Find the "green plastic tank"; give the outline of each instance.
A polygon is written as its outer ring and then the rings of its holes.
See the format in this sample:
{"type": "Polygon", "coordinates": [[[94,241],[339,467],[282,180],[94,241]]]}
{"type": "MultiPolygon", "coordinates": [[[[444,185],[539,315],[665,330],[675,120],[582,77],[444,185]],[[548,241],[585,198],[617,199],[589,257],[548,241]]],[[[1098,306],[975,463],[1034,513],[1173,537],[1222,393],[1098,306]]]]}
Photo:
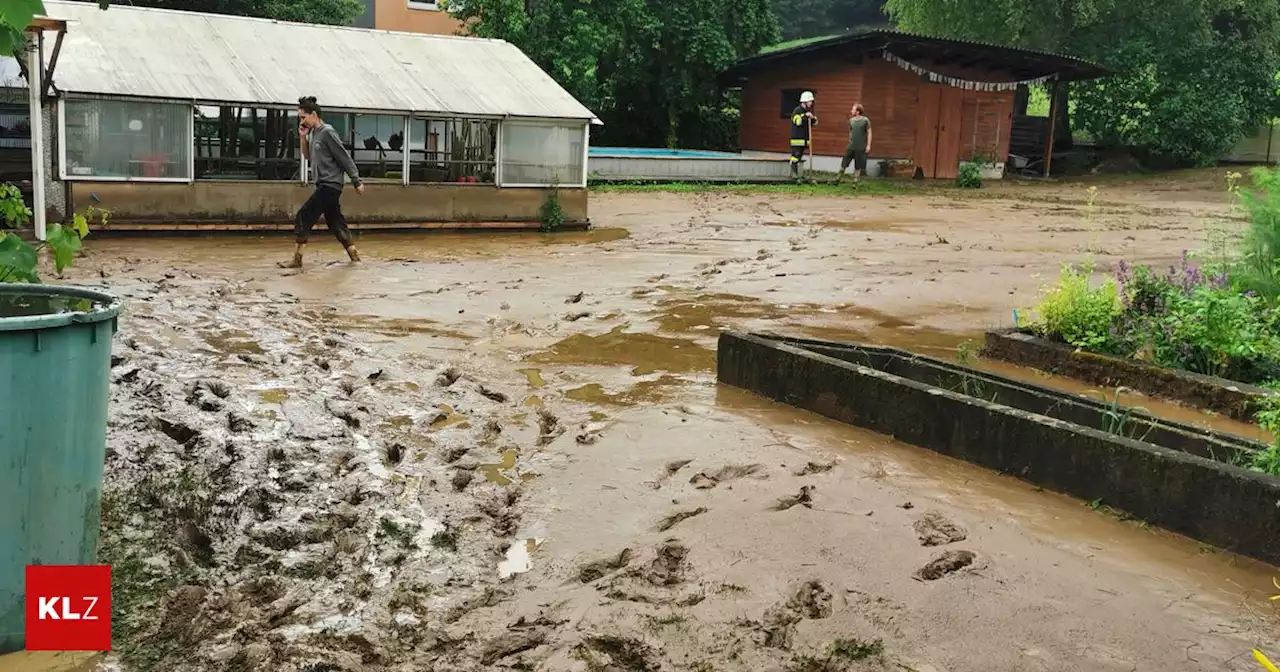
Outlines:
{"type": "Polygon", "coordinates": [[[24,648],[24,600],[25,566],[29,564],[94,564],[98,546],[111,361],[111,342],[122,306],[118,298],[106,293],[80,287],[0,283],[0,655],[24,648]]]}

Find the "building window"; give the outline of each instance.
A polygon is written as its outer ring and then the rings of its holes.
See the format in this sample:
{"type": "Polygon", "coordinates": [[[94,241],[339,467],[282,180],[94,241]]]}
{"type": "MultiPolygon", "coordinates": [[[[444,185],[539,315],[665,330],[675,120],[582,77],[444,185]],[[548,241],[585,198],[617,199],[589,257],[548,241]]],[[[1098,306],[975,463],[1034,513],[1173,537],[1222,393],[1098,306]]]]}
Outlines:
{"type": "Polygon", "coordinates": [[[781,97],[780,118],[789,119],[796,107],[800,105],[800,96],[805,91],[809,91],[815,94],[815,99],[817,94],[816,90],[810,89],[797,88],[793,89],[785,89],[781,90],[781,97]]]}
{"type": "Polygon", "coordinates": [[[363,179],[402,181],[403,167],[403,147],[405,120],[404,116],[355,113],[327,113],[323,120],[332,125],[355,162],[363,179]]]}
{"type": "Polygon", "coordinates": [[[427,10],[436,11],[440,9],[438,2],[432,1],[411,0],[407,0],[407,4],[409,9],[427,10]]]}
{"type": "Polygon", "coordinates": [[[441,119],[413,119],[410,125],[409,142],[410,164],[410,183],[495,183],[495,159],[498,122],[489,120],[441,119]]]}
{"type": "Polygon", "coordinates": [[[582,123],[574,124],[520,121],[504,123],[502,130],[502,185],[534,186],[581,185],[585,179],[584,152],[585,131],[582,123]]]}
{"type": "Polygon", "coordinates": [[[298,121],[295,110],[252,108],[233,106],[196,106],[195,111],[195,178],[203,180],[244,180],[289,181],[299,179],[298,121]]]}
{"type": "Polygon", "coordinates": [[[192,107],[184,104],[125,101],[101,99],[68,99],[64,105],[64,174],[69,179],[94,179],[189,180],[191,176],[190,162],[194,143],[192,135],[192,107]]]}

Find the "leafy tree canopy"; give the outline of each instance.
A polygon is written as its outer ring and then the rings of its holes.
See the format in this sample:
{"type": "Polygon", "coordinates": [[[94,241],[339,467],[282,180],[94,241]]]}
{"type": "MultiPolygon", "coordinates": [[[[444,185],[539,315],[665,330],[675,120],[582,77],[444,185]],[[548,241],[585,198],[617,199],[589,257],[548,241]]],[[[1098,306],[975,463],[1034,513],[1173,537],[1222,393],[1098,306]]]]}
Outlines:
{"type": "MultiPolygon", "coordinates": [[[[128,4],[132,6],[157,8],[241,16],[247,16],[306,23],[336,25],[350,25],[364,10],[364,5],[358,0],[129,0],[128,4]]],[[[105,4],[99,0],[80,0],[105,4]]]]}
{"type": "Polygon", "coordinates": [[[778,25],[769,0],[705,0],[677,3],[655,0],[450,0],[449,11],[464,22],[473,35],[504,39],[518,46],[572,94],[596,112],[605,124],[598,142],[644,146],[731,147],[736,133],[736,109],[714,80],[723,68],[779,39],[778,25]]]}
{"type": "Polygon", "coordinates": [[[1075,84],[1071,92],[1077,101],[1075,124],[1107,142],[1137,147],[1157,158],[1180,164],[1210,163],[1246,134],[1254,132],[1265,118],[1275,113],[1276,93],[1275,76],[1280,67],[1280,0],[887,0],[886,11],[902,28],[928,34],[1008,43],[1025,47],[1065,52],[1099,62],[1117,71],[1111,78],[1075,84]]]}

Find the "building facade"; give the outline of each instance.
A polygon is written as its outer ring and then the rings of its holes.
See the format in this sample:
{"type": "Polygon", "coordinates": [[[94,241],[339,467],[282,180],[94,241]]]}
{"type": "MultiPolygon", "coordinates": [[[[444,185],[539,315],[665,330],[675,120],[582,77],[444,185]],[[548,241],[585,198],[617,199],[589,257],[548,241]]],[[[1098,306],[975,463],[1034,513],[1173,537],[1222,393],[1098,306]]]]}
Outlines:
{"type": "Polygon", "coordinates": [[[365,11],[353,24],[354,26],[375,29],[441,35],[455,35],[461,33],[462,24],[447,13],[437,0],[360,0],[365,6],[365,11]]]}
{"type": "Polygon", "coordinates": [[[295,106],[300,95],[315,95],[352,156],[373,197],[347,202],[348,217],[355,226],[440,228],[485,225],[514,228],[536,223],[544,199],[554,190],[569,222],[586,222],[586,163],[592,114],[514,46],[498,40],[396,33],[114,5],[104,11],[89,3],[46,0],[46,12],[69,25],[58,46],[43,38],[39,60],[52,77],[49,95],[40,97],[45,119],[38,142],[48,149],[42,182],[46,202],[77,211],[92,204],[112,211],[111,228],[286,228],[309,189],[309,167],[299,151],[295,106]],[[110,47],[123,39],[139,46],[127,53],[110,47]]]}
{"type": "Polygon", "coordinates": [[[960,163],[972,160],[989,167],[997,177],[1008,159],[1015,90],[1030,83],[1090,78],[1104,75],[1102,68],[1068,57],[990,45],[922,37],[891,31],[876,31],[815,42],[746,59],[722,75],[723,83],[741,88],[740,146],[744,153],[768,156],[786,156],[789,150],[789,118],[803,91],[814,92],[819,123],[812,131],[813,169],[835,172],[847,145],[849,109],[860,102],[870,120],[873,136],[870,163],[883,174],[889,165],[907,167],[907,172],[927,178],[950,179],[956,177],[960,163]]]}

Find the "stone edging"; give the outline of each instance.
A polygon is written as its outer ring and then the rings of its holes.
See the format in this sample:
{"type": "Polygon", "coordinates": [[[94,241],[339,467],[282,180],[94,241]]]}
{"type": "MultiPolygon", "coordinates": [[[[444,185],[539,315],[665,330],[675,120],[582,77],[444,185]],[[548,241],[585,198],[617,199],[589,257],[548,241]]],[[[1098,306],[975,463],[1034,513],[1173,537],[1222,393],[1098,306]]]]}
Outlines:
{"type": "Polygon", "coordinates": [[[1155,365],[1132,359],[1125,359],[1078,350],[1067,345],[1043,339],[1017,329],[988,330],[982,352],[983,356],[1108,387],[1127,387],[1151,396],[1169,400],[1212,411],[1237,420],[1251,421],[1255,411],[1254,404],[1258,397],[1270,394],[1270,390],[1249,384],[1155,365]]]}

